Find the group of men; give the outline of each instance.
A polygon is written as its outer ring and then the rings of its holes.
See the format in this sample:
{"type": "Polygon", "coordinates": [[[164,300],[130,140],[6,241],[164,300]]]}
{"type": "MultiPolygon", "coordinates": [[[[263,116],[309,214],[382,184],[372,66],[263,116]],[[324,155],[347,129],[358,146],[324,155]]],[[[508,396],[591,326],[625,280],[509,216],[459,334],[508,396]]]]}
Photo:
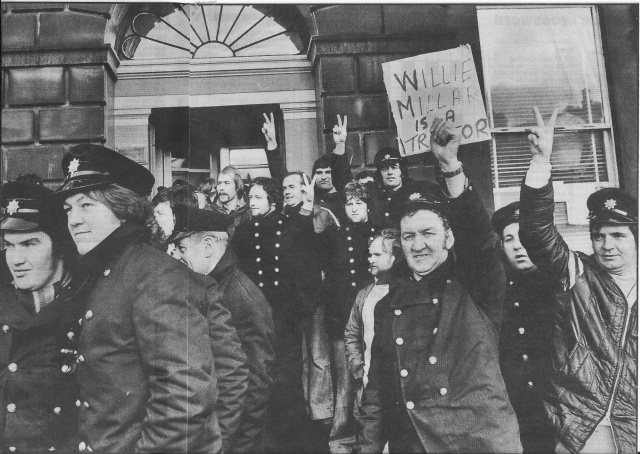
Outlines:
{"type": "MultiPolygon", "coordinates": [[[[436,118],[431,128],[431,149],[438,163],[436,183],[409,179],[406,164],[397,149],[384,148],[375,155],[375,178],[352,179],[345,150],[347,118],[339,118],[333,130],[334,152],[315,161],[311,176],[287,170],[277,141],[273,116],[266,116],[263,127],[272,178],[255,178],[247,189],[237,171],[229,166],[218,174],[214,202],[203,204],[190,188],[180,185],[160,191],[151,202],[163,239],[157,245],[200,275],[208,275],[217,282],[235,332],[218,341],[225,346],[215,360],[218,395],[216,410],[225,452],[384,452],[482,452],[632,453],[636,450],[637,396],[637,200],[617,188],[602,189],[588,199],[593,256],[571,251],[554,226],[551,157],[556,111],[547,123],[534,107],[537,124],[529,136],[532,158],[519,200],[489,215],[458,159],[460,133],[451,123],[436,118]]],[[[16,253],[25,241],[14,239],[16,192],[5,186],[2,196],[4,241],[8,246],[6,260],[14,286],[46,299],[52,282],[65,282],[60,270],[38,283],[22,283],[26,253],[16,253]]],[[[2,350],[0,380],[5,389],[17,366],[9,346],[2,350]]],[[[34,327],[14,326],[15,313],[0,309],[1,322],[12,335],[34,327]]],[[[7,433],[8,394],[3,390],[2,435],[7,433]]],[[[31,229],[50,237],[53,230],[35,222],[31,229]]],[[[29,267],[52,268],[53,258],[45,264],[30,262],[29,267]]]]}

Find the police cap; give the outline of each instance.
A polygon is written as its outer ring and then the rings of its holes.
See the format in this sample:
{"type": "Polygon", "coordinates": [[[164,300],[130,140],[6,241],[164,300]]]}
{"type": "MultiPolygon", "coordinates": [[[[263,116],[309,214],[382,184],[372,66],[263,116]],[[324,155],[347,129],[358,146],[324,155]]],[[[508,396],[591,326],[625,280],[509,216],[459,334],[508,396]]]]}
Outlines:
{"type": "Polygon", "coordinates": [[[63,171],[66,178],[62,186],[56,190],[55,195],[67,196],[69,193],[87,189],[93,189],[111,184],[115,184],[131,190],[144,198],[150,194],[155,180],[151,172],[141,165],[119,153],[103,146],[91,144],[82,144],[73,147],[64,155],[62,163],[63,171]]]}
{"type": "Polygon", "coordinates": [[[42,186],[32,183],[24,181],[11,181],[0,186],[0,207],[1,213],[0,230],[14,230],[19,231],[43,228],[49,224],[45,207],[47,206],[47,200],[52,191],[42,186]]]}
{"type": "Polygon", "coordinates": [[[590,195],[587,201],[587,205],[589,212],[589,220],[593,222],[602,222],[615,224],[630,225],[637,224],[638,204],[637,199],[618,188],[605,188],[597,191],[590,195]]]}
{"type": "Polygon", "coordinates": [[[378,170],[391,166],[391,165],[398,164],[402,161],[402,157],[399,151],[394,148],[386,147],[379,150],[376,154],[374,158],[374,164],[378,170]]]}
{"type": "Polygon", "coordinates": [[[494,213],[491,220],[494,230],[498,235],[502,237],[503,232],[506,227],[511,224],[519,222],[520,202],[516,201],[501,208],[494,213]]]}

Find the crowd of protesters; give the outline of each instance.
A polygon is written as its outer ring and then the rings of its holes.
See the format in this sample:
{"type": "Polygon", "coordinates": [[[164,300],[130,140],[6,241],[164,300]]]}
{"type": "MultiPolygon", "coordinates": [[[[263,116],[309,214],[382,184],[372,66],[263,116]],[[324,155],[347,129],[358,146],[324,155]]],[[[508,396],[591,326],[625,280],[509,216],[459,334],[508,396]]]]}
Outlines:
{"type": "Polygon", "coordinates": [[[363,453],[491,452],[636,453],[637,399],[637,200],[616,187],[598,190],[587,201],[593,255],[571,251],[553,224],[554,200],[550,161],[557,110],[546,123],[535,107],[536,125],[530,132],[531,164],[522,185],[520,201],[501,208],[491,218],[458,159],[460,132],[451,123],[437,118],[431,127],[431,150],[438,163],[435,182],[409,179],[405,158],[394,148],[382,148],[374,157],[375,172],[363,170],[352,178],[345,149],[348,119],[339,117],[333,130],[334,152],[317,160],[310,175],[287,169],[278,143],[273,115],[265,115],[263,129],[271,176],[246,181],[230,166],[196,188],[181,180],[150,198],[155,179],[147,169],[103,145],[83,144],[72,147],[63,157],[64,183],[52,192],[33,174],[0,185],[2,252],[0,271],[0,452],[363,453]]]}

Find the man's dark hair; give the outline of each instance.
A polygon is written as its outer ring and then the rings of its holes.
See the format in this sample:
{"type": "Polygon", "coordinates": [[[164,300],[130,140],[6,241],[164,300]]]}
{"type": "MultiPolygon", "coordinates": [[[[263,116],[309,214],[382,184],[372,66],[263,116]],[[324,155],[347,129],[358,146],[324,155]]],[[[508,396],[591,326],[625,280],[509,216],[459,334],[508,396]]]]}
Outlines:
{"type": "Polygon", "coordinates": [[[347,184],[344,189],[344,203],[346,204],[350,198],[356,198],[367,204],[367,208],[371,208],[372,202],[371,196],[369,190],[367,186],[359,183],[356,181],[352,181],[347,184]]]}
{"type": "Polygon", "coordinates": [[[593,236],[600,231],[602,227],[606,225],[615,226],[624,226],[624,225],[628,226],[635,239],[636,247],[638,244],[638,224],[621,224],[599,221],[595,220],[591,220],[589,224],[590,237],[593,241],[593,236]]]}
{"type": "Polygon", "coordinates": [[[322,169],[327,168],[331,169],[331,157],[327,156],[328,155],[324,155],[317,159],[313,165],[312,171],[312,175],[314,175],[317,169],[322,169]]]}
{"type": "Polygon", "coordinates": [[[275,204],[276,210],[280,210],[282,207],[282,197],[280,189],[274,179],[265,177],[256,177],[252,182],[250,186],[249,192],[253,186],[259,186],[263,188],[267,195],[267,199],[270,204],[275,204]]]}
{"type": "Polygon", "coordinates": [[[175,204],[185,204],[197,208],[199,207],[198,200],[194,193],[185,186],[178,185],[167,188],[157,194],[152,200],[152,205],[154,207],[161,203],[169,202],[171,208],[173,208],[175,204]]]}

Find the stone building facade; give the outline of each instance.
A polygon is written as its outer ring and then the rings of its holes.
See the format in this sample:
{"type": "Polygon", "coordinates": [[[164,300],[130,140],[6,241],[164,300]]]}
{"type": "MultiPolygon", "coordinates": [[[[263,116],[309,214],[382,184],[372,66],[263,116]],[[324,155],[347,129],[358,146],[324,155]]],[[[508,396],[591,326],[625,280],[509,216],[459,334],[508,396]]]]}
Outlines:
{"type": "MultiPolygon", "coordinates": [[[[385,91],[381,64],[387,61],[470,44],[486,103],[490,94],[485,83],[487,46],[484,37],[490,32],[480,19],[483,7],[467,4],[443,5],[292,5],[247,7],[237,15],[264,14],[267,21],[284,26],[297,51],[278,55],[241,55],[229,45],[223,49],[231,54],[199,58],[199,47],[193,54],[196,27],[191,28],[191,55],[169,59],[144,57],[144,48],[155,27],[171,22],[176,6],[93,3],[2,3],[2,181],[27,173],[39,173],[51,187],[61,182],[60,156],[72,145],[87,141],[113,147],[148,166],[156,176],[157,184],[166,186],[179,177],[194,179],[216,174],[220,166],[236,161],[251,168],[243,159],[264,145],[260,131],[263,111],[274,111],[289,168],[310,171],[314,159],[332,149],[331,130],[338,114],[349,116],[348,151],[353,168],[371,164],[376,151],[383,146],[397,146],[395,126],[385,91]]],[[[593,159],[608,167],[603,171],[596,170],[593,183],[619,186],[637,195],[638,172],[638,6],[599,4],[588,8],[594,25],[587,24],[598,49],[599,92],[608,121],[583,127],[603,134],[604,152],[593,159]]],[[[461,152],[462,160],[490,208],[503,205],[518,195],[513,187],[501,188],[500,137],[461,152]]],[[[429,154],[410,157],[412,176],[429,179],[435,162],[429,154]]],[[[217,33],[213,31],[215,21],[208,21],[207,35],[219,34],[231,15],[229,6],[226,13],[202,10],[202,16],[218,14],[217,33]]],[[[191,25],[196,25],[198,10],[191,9],[191,25]]],[[[538,9],[550,11],[555,6],[541,5],[538,9]]],[[[264,163],[255,162],[253,167],[264,169],[264,163]]],[[[209,36],[208,42],[222,44],[209,36]]]]}

